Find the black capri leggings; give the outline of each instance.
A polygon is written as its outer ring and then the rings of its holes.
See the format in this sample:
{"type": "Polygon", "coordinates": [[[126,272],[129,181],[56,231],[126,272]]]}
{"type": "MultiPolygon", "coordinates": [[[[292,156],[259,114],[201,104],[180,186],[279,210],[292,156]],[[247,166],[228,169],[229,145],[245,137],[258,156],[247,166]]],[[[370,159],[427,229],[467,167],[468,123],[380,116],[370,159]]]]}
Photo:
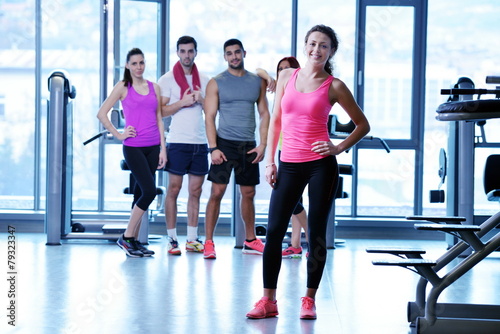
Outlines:
{"type": "Polygon", "coordinates": [[[282,258],[282,242],[289,224],[289,220],[307,184],[309,185],[308,191],[309,201],[308,224],[309,256],[307,260],[307,288],[318,288],[325,265],[327,252],[326,245],[326,233],[328,218],[338,184],[339,175],[337,161],[333,155],[328,157],[313,161],[301,163],[292,163],[280,162],[278,170],[277,181],[271,195],[265,247],[263,255],[263,272],[264,288],[271,289],[276,289],[282,258]]]}
{"type": "Polygon", "coordinates": [[[160,146],[158,145],[146,147],[133,147],[123,145],[123,154],[126,162],[136,182],[136,185],[134,191],[134,201],[132,205],[136,205],[145,212],[156,196],[155,173],[157,169],[159,161],[160,146]]]}

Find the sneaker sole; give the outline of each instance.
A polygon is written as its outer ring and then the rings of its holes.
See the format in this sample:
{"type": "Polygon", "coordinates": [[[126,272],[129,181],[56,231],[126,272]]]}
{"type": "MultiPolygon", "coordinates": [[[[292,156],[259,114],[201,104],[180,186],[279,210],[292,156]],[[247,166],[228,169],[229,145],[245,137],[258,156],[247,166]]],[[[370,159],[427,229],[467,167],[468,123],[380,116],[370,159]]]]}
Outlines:
{"type": "Polygon", "coordinates": [[[204,249],[192,249],[186,248],[187,253],[188,252],[192,252],[203,253],[204,251],[204,249]]]}
{"type": "Polygon", "coordinates": [[[282,258],[293,259],[301,259],[302,257],[302,255],[298,254],[294,255],[283,255],[282,258]]]}
{"type": "Polygon", "coordinates": [[[168,251],[168,254],[178,256],[182,254],[181,251],[176,252],[172,252],[168,251]]]}
{"type": "Polygon", "coordinates": [[[258,255],[262,255],[263,253],[256,250],[250,249],[243,249],[242,252],[243,254],[258,255]]]}
{"type": "Polygon", "coordinates": [[[136,255],[129,253],[129,252],[125,247],[118,243],[116,244],[125,252],[127,256],[134,257],[144,257],[144,254],[140,255],[136,255]]]}
{"type": "Polygon", "coordinates": [[[258,317],[260,316],[256,316],[248,315],[247,313],[246,317],[250,319],[261,319],[270,318],[278,316],[278,312],[274,313],[271,313],[267,314],[264,316],[258,317]]]}
{"type": "Polygon", "coordinates": [[[204,259],[216,259],[216,255],[214,254],[207,254],[209,255],[204,255],[204,259]]]}
{"type": "Polygon", "coordinates": [[[318,318],[315,316],[301,316],[300,319],[305,320],[315,320],[318,318]]]}

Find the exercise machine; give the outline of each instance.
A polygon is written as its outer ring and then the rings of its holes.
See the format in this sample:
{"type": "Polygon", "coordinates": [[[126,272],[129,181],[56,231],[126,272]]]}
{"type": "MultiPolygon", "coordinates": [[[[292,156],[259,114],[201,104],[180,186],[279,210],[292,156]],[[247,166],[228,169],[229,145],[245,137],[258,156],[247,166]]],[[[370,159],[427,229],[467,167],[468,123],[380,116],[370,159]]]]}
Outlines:
{"type": "MultiPolygon", "coordinates": [[[[500,305],[467,304],[453,303],[438,303],[438,298],[442,292],[489,255],[500,247],[500,232],[494,230],[500,223],[500,212],[492,216],[480,225],[474,225],[472,216],[473,204],[473,179],[474,141],[474,123],[482,124],[487,119],[500,118],[500,89],[488,90],[461,87],[448,90],[441,90],[442,95],[465,95],[469,97],[448,101],[437,108],[437,120],[443,121],[457,122],[458,143],[457,160],[458,166],[453,166],[457,173],[456,181],[460,190],[453,197],[464,216],[452,216],[438,217],[416,216],[407,217],[408,220],[420,221],[413,226],[418,230],[437,231],[446,233],[459,240],[436,261],[424,259],[425,250],[419,249],[391,248],[376,248],[366,249],[370,253],[381,253],[395,255],[398,259],[372,261],[374,265],[397,266],[412,270],[421,276],[416,286],[416,301],[408,303],[408,320],[418,334],[475,333],[500,333],[500,305]],[[474,95],[495,94],[496,98],[488,100],[471,99],[474,95]],[[432,287],[426,297],[426,289],[429,282],[432,287]],[[454,260],[459,263],[444,271],[445,266],[449,268],[454,260]]],[[[500,167],[500,159],[498,155],[492,155],[486,160],[484,183],[485,193],[490,201],[500,201],[500,184],[498,174],[500,167]]],[[[487,77],[487,83],[500,83],[500,77],[487,77]]],[[[461,81],[470,84],[470,79],[461,81]]]]}
{"type": "Polygon", "coordinates": [[[63,70],[55,70],[49,75],[48,82],[48,88],[50,92],[50,97],[48,101],[47,130],[47,176],[45,226],[45,231],[47,235],[47,245],[60,245],[61,234],[68,234],[70,229],[72,196],[73,145],[72,134],[73,118],[72,101],[76,96],[76,89],[71,83],[67,72],[63,70]]]}
{"type": "MultiPolygon", "coordinates": [[[[47,179],[45,225],[45,231],[47,235],[47,245],[61,245],[61,239],[98,239],[117,240],[126,228],[126,224],[103,222],[101,232],[89,232],[83,221],[75,222],[72,216],[72,188],[73,166],[73,108],[72,101],[76,96],[76,89],[71,83],[67,72],[63,70],[54,70],[48,78],[48,88],[50,92],[50,97],[48,101],[47,140],[47,179]]],[[[144,214],[139,235],[139,241],[144,244],[148,244],[149,236],[149,210],[144,214]]],[[[103,131],[84,142],[84,146],[101,137],[106,136],[107,131],[103,131]]],[[[132,193],[135,182],[131,175],[129,186],[124,189],[124,193],[132,193]]],[[[115,111],[112,114],[112,122],[119,126],[120,120],[119,112],[115,111]]],[[[165,194],[163,187],[157,187],[157,194],[165,194]]],[[[163,205],[163,198],[157,198],[158,205],[163,205]]],[[[129,169],[123,162],[121,166],[124,171],[129,169]]]]}

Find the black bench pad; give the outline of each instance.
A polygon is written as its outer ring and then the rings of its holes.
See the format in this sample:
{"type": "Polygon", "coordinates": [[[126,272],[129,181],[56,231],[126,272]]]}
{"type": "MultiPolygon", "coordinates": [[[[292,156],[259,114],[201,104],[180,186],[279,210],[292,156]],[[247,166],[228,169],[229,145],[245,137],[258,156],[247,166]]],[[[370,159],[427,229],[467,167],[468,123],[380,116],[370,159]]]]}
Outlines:
{"type": "Polygon", "coordinates": [[[395,259],[393,260],[378,260],[372,261],[372,265],[391,266],[413,267],[422,266],[434,266],[437,264],[436,261],[429,260],[425,259],[395,259]]]}
{"type": "Polygon", "coordinates": [[[424,220],[433,222],[438,223],[448,223],[446,224],[453,223],[458,223],[466,221],[466,217],[445,216],[409,216],[405,218],[408,220],[424,220]]]}
{"type": "Polygon", "coordinates": [[[439,224],[415,224],[415,229],[420,230],[431,230],[447,232],[469,231],[480,231],[481,229],[479,226],[475,225],[450,224],[445,225],[439,224]]]}
{"type": "Polygon", "coordinates": [[[387,254],[400,255],[411,254],[425,254],[426,252],[425,250],[419,249],[399,248],[396,247],[392,248],[388,248],[378,247],[376,248],[370,248],[366,249],[367,254],[368,253],[375,253],[382,254],[380,253],[387,254]]]}

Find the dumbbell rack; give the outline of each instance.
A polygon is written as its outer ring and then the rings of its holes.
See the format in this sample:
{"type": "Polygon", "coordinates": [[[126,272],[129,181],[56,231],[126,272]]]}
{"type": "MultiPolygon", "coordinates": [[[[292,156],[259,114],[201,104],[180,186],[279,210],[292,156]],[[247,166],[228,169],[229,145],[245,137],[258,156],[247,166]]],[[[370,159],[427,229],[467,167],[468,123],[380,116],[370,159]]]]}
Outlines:
{"type": "Polygon", "coordinates": [[[416,289],[416,301],[408,303],[408,320],[418,334],[475,333],[500,333],[500,305],[467,304],[449,303],[438,303],[439,296],[449,286],[473,268],[477,264],[500,247],[500,232],[496,233],[493,237],[484,242],[481,238],[500,224],[500,211],[480,225],[464,225],[465,217],[437,217],[415,216],[406,217],[410,220],[428,222],[414,224],[415,229],[445,232],[459,238],[460,241],[443,254],[440,258],[435,261],[425,259],[421,256],[427,251],[419,249],[391,248],[372,248],[365,250],[369,253],[396,255],[399,259],[381,260],[372,261],[374,265],[403,267],[417,273],[421,276],[416,289]],[[460,259],[460,262],[447,272],[440,276],[438,272],[456,259],[460,259]],[[429,282],[432,286],[426,298],[426,287],[429,282]],[[466,257],[460,258],[468,249],[472,249],[466,257]]]}

